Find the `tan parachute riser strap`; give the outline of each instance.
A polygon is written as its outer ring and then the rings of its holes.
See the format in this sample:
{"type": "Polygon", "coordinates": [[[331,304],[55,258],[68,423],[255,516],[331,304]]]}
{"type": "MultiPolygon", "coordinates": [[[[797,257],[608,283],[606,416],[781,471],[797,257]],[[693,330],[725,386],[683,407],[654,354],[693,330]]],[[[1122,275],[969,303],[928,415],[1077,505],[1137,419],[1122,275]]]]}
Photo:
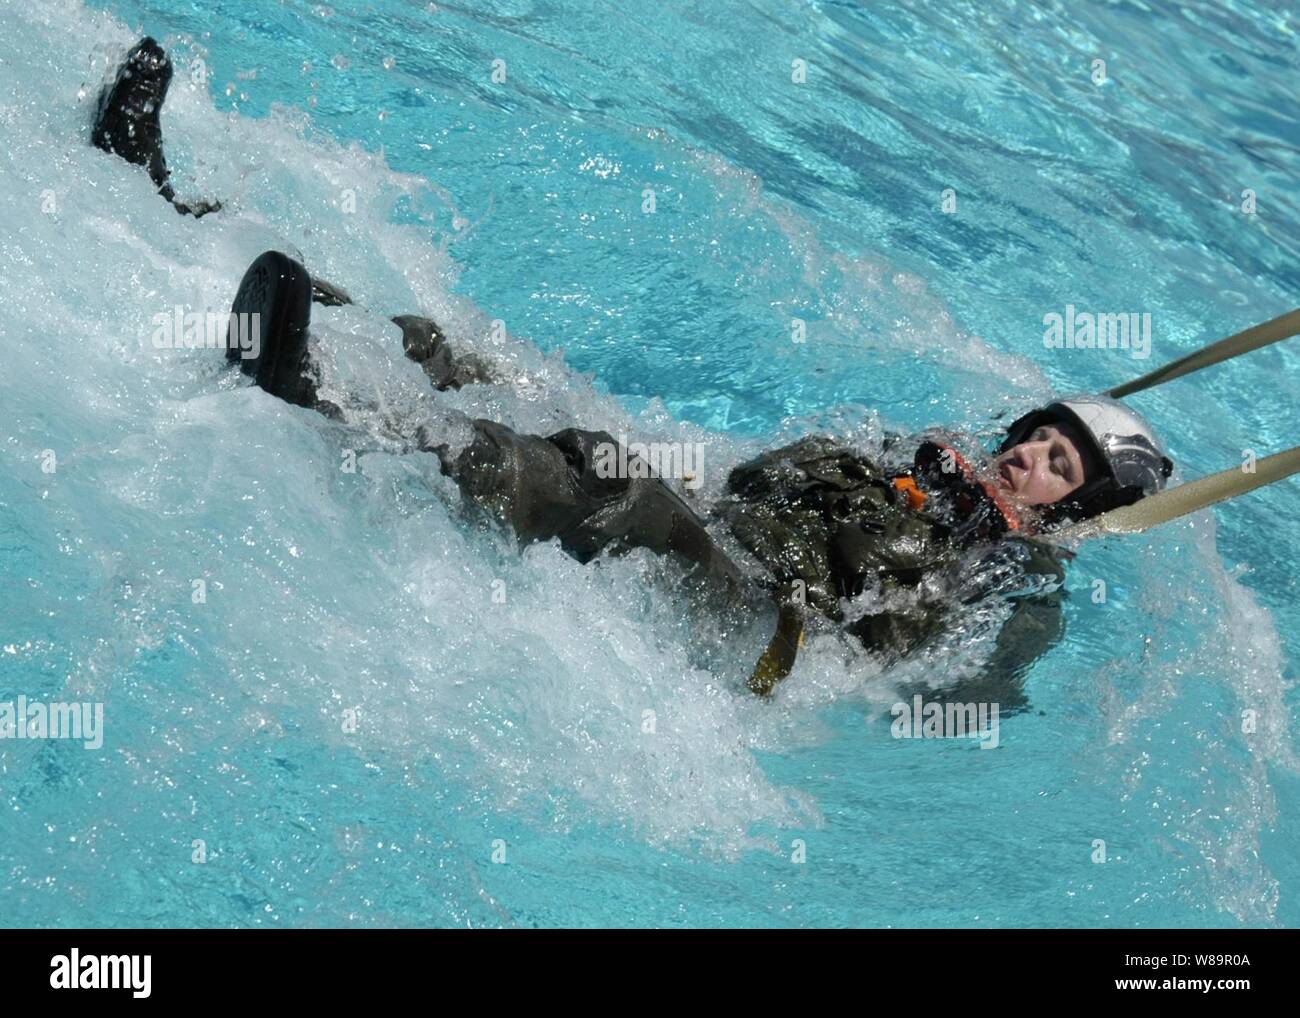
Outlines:
{"type": "Polygon", "coordinates": [[[1291,337],[1300,332],[1300,307],[1271,320],[1221,340],[1161,367],[1134,380],[1106,391],[1105,395],[1115,398],[1120,398],[1152,387],[1262,347],[1291,337]]]}
{"type": "Polygon", "coordinates": [[[1105,534],[1122,534],[1137,533],[1230,498],[1236,497],[1300,471],[1300,445],[1257,461],[1253,472],[1246,472],[1241,468],[1231,468],[1145,498],[1131,505],[1116,509],[1044,537],[1055,544],[1105,534]]]}
{"type": "Polygon", "coordinates": [[[756,664],[748,682],[749,687],[756,695],[769,695],[776,684],[789,675],[804,640],[805,626],[802,609],[789,603],[780,607],[776,629],[765,651],[756,664]]]}

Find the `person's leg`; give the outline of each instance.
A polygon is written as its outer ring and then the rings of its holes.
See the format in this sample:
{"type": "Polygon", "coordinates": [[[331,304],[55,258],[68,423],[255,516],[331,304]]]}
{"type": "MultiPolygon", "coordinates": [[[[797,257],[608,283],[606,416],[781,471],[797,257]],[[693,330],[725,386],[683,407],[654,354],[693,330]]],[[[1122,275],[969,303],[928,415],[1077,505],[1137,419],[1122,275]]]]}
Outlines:
{"type": "MultiPolygon", "coordinates": [[[[437,454],[443,472],[452,478],[470,502],[513,531],[520,544],[558,539],[565,551],[583,563],[602,553],[616,554],[640,547],[675,558],[711,591],[729,598],[742,592],[741,572],[715,543],[694,511],[658,477],[605,477],[595,468],[601,444],[617,451],[615,440],[608,433],[569,429],[550,436],[522,435],[497,422],[473,420],[474,439],[455,456],[423,430],[417,437],[419,448],[437,454]]],[[[263,389],[291,403],[337,416],[337,407],[318,399],[306,341],[314,286],[304,267],[284,254],[269,251],[255,260],[243,277],[233,307],[226,354],[263,389]]],[[[429,319],[407,316],[393,320],[403,329],[403,347],[441,390],[477,380],[481,364],[453,355],[442,333],[429,319]]],[[[636,457],[626,454],[615,461],[628,462],[636,457]]]]}
{"type": "Polygon", "coordinates": [[[740,594],[744,585],[740,570],[713,539],[695,511],[660,478],[652,475],[637,455],[624,451],[607,432],[568,429],[549,436],[546,441],[562,450],[574,483],[597,503],[597,509],[561,535],[562,546],[582,562],[601,553],[617,554],[639,547],[673,558],[688,568],[691,577],[712,592],[730,599],[740,594]],[[627,463],[630,477],[605,477],[596,466],[601,461],[627,463]]]}
{"type": "MultiPolygon", "coordinates": [[[[493,421],[475,420],[473,441],[455,457],[424,433],[419,436],[421,448],[438,454],[444,473],[454,478],[463,494],[489,516],[511,527],[521,544],[557,539],[568,554],[584,563],[602,554],[619,554],[641,547],[675,559],[688,569],[690,577],[712,593],[728,600],[739,597],[744,586],[741,572],[708,533],[698,515],[658,477],[604,477],[595,465],[602,455],[618,462],[618,455],[600,449],[617,450],[617,442],[605,432],[568,429],[546,437],[519,434],[493,421]]],[[[636,460],[635,455],[624,453],[622,462],[636,460]]]]}
{"type": "Polygon", "coordinates": [[[429,380],[438,391],[458,389],[467,384],[491,382],[495,380],[490,367],[475,355],[455,352],[438,326],[431,320],[420,316],[402,315],[391,319],[402,330],[404,351],[410,359],[420,364],[429,380]]]}
{"type": "Polygon", "coordinates": [[[171,63],[165,52],[153,38],[145,37],[128,53],[114,81],[101,94],[91,140],[96,147],[146,168],[159,193],[181,213],[198,217],[221,208],[220,202],[187,204],[176,201],[162,149],[160,111],[171,81],[173,71],[171,63]]]}
{"type": "MultiPolygon", "coordinates": [[[[441,329],[431,319],[414,315],[400,315],[391,319],[402,331],[404,352],[410,359],[421,365],[434,387],[439,391],[459,388],[466,384],[494,381],[491,370],[483,361],[472,355],[457,355],[452,349],[441,329]]],[[[311,301],[328,307],[339,307],[355,303],[342,288],[313,275],[311,279],[311,301]]]]}
{"type": "MultiPolygon", "coordinates": [[[[241,361],[241,369],[267,391],[296,405],[316,407],[315,381],[307,353],[307,338],[312,302],[333,307],[353,303],[343,290],[321,279],[312,277],[301,264],[281,252],[267,251],[253,262],[243,277],[232,308],[233,327],[250,327],[256,313],[258,326],[250,335],[228,334],[227,358],[241,361]]],[[[402,331],[404,353],[419,365],[439,392],[493,379],[488,366],[472,355],[457,355],[436,323],[420,316],[406,315],[391,319],[402,331]]]]}

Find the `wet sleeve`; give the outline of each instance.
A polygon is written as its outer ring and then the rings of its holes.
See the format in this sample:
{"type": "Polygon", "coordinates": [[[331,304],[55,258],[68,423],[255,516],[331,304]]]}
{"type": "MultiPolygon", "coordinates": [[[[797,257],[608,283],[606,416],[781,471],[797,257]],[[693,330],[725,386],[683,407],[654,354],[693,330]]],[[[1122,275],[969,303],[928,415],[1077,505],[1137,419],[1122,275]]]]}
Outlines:
{"type": "MultiPolygon", "coordinates": [[[[832,547],[832,562],[841,597],[855,598],[869,585],[879,583],[886,590],[917,587],[926,576],[953,568],[957,552],[945,542],[937,540],[928,525],[912,514],[882,513],[875,519],[860,518],[837,528],[832,547]]],[[[948,624],[949,607],[946,601],[920,598],[911,605],[861,616],[847,628],[870,649],[894,659],[909,654],[935,638],[948,624]]]]}
{"type": "Polygon", "coordinates": [[[1064,631],[1063,601],[1064,566],[1056,551],[1037,542],[1013,538],[1002,542],[981,562],[975,591],[966,591],[963,602],[968,603],[980,597],[1002,596],[1012,604],[1012,612],[999,631],[992,654],[977,676],[962,683],[954,694],[972,702],[998,702],[1004,711],[1025,706],[1024,680],[1032,664],[1059,641],[1064,631]]]}
{"type": "Polygon", "coordinates": [[[1064,631],[1061,591],[1054,591],[1015,599],[1013,611],[999,632],[993,654],[977,676],[961,684],[959,688],[961,698],[973,702],[997,702],[1003,711],[1024,706],[1028,703],[1024,691],[1024,679],[1032,664],[1059,641],[1064,631]]]}
{"type": "Polygon", "coordinates": [[[1032,542],[1014,539],[1001,542],[982,558],[956,564],[961,571],[949,595],[905,609],[868,615],[856,621],[850,628],[869,648],[896,658],[917,650],[960,622],[963,611],[982,599],[1001,596],[1011,603],[1011,613],[1000,628],[992,653],[978,675],[962,683],[952,694],[974,701],[998,702],[1005,709],[1024,705],[1023,678],[1032,664],[1058,642],[1064,629],[1062,608],[1064,569],[1052,552],[1032,542]]]}

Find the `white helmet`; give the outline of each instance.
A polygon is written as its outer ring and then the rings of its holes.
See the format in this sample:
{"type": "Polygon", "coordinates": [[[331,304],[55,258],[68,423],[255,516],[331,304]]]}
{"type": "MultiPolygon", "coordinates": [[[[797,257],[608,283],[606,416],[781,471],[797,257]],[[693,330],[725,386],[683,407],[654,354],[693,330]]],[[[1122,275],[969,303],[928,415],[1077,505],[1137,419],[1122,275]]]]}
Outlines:
{"type": "Polygon", "coordinates": [[[1000,452],[1018,444],[1042,424],[1061,421],[1074,425],[1090,443],[1098,461],[1105,467],[1101,476],[1085,478],[1084,483],[1064,500],[1061,507],[1068,515],[1085,518],[1133,502],[1162,490],[1173,469],[1173,462],[1163,454],[1159,440],[1143,417],[1115,399],[1098,395],[1080,395],[1058,401],[1024,415],[1011,425],[1000,452]]]}

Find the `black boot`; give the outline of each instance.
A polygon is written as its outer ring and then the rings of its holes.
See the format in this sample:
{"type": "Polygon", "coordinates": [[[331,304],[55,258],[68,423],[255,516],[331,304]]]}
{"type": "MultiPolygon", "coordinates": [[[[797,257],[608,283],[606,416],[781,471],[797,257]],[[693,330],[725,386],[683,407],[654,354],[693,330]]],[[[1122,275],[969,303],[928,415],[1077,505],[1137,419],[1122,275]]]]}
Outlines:
{"type": "Polygon", "coordinates": [[[118,155],[132,164],[144,166],[161,195],[181,213],[199,217],[221,207],[219,202],[188,205],[176,201],[162,149],[160,113],[173,73],[171,62],[162,47],[152,37],[145,37],[128,53],[112,85],[106,87],[101,95],[92,135],[92,144],[107,152],[118,155]]]}
{"type": "Polygon", "coordinates": [[[309,359],[307,341],[312,299],[312,281],[303,266],[280,252],[268,251],[254,261],[244,275],[233,303],[226,344],[228,360],[239,360],[242,371],[254,378],[258,386],[289,403],[315,409],[326,409],[316,396],[316,383],[309,359]]]}

